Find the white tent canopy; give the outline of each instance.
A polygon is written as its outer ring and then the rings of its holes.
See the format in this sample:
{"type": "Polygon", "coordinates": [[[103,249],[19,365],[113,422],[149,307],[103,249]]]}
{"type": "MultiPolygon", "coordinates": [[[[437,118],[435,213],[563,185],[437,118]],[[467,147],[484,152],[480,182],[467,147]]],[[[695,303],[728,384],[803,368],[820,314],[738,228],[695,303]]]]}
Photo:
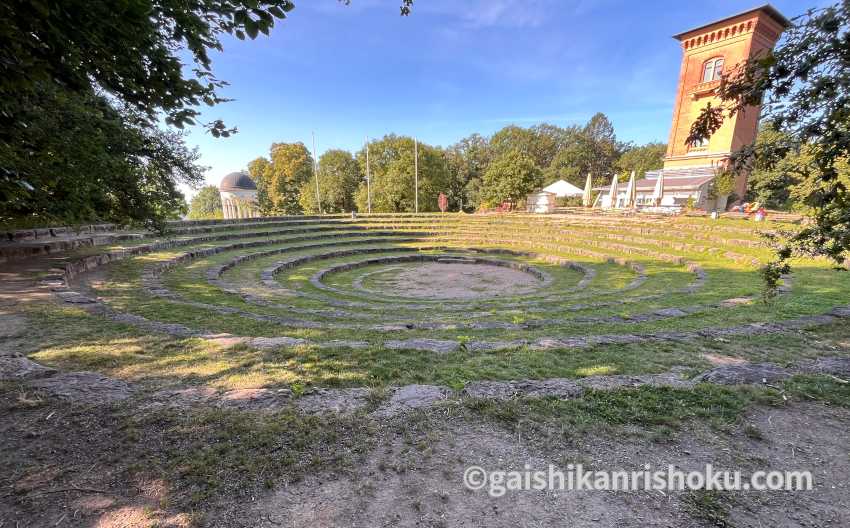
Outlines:
{"type": "Polygon", "coordinates": [[[558,197],[579,196],[583,196],[583,190],[568,182],[562,179],[561,179],[543,188],[542,191],[554,193],[558,197]]]}

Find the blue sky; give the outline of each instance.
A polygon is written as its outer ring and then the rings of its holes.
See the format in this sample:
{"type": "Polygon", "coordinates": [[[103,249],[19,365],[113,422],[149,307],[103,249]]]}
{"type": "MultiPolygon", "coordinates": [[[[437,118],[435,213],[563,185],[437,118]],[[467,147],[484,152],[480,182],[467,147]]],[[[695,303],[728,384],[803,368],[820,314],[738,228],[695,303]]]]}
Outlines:
{"type": "MultiPolygon", "coordinates": [[[[352,0],[348,7],[335,0],[296,0],[296,9],[272,30],[271,36],[244,41],[224,39],[224,52],[213,55],[215,75],[231,83],[220,94],[235,100],[203,111],[203,120],[222,119],[240,132],[228,139],[216,139],[198,129],[190,131],[187,143],[200,149],[208,183],[215,184],[227,173],[245,168],[249,161],[268,152],[270,143],[302,141],[309,147],[315,130],[319,154],[328,148],[360,149],[367,134],[374,139],[390,132],[415,136],[430,144],[446,146],[473,132],[490,134],[508,124],[527,126],[544,121],[563,126],[584,122],[598,110],[610,116],[620,139],[640,143],[667,140],[681,53],[673,34],[758,5],[758,0],[713,0],[694,7],[694,3],[669,0],[647,2],[602,0],[416,0],[411,17],[398,16],[399,0],[352,0]]],[[[772,3],[790,19],[815,3],[811,0],[778,0],[772,3]]]]}

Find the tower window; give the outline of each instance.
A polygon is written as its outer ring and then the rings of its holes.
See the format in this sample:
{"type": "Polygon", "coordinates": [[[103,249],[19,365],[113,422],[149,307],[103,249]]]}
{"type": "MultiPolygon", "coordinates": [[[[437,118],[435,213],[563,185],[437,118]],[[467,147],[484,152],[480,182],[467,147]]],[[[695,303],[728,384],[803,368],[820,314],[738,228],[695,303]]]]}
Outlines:
{"type": "Polygon", "coordinates": [[[707,82],[720,79],[723,70],[724,62],[724,58],[720,57],[711,59],[705,62],[704,66],[702,82],[707,82]]]}

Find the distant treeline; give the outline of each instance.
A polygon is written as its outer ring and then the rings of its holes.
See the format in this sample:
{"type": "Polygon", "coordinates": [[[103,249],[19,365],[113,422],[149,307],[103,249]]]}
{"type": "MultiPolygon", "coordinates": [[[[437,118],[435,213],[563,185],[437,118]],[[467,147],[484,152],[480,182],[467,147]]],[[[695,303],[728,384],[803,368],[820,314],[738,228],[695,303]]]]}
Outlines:
{"type": "MultiPolygon", "coordinates": [[[[657,142],[639,146],[618,141],[612,124],[604,114],[597,113],[583,126],[561,127],[549,124],[541,124],[526,128],[510,125],[489,137],[473,134],[446,148],[418,143],[419,187],[419,211],[437,211],[439,193],[447,194],[450,210],[472,210],[524,197],[528,193],[561,178],[583,188],[587,174],[592,174],[596,183],[608,182],[613,174],[627,175],[633,169],[639,174],[662,166],[666,145],[657,142]]],[[[411,212],[415,206],[413,138],[391,134],[369,143],[370,186],[366,181],[366,146],[353,154],[343,150],[328,150],[318,160],[319,194],[322,212],[366,211],[371,197],[371,211],[376,212],[411,212]]],[[[248,172],[258,185],[260,210],[266,215],[312,213],[318,212],[312,155],[303,143],[273,143],[267,156],[257,158],[248,165],[248,172]]]]}

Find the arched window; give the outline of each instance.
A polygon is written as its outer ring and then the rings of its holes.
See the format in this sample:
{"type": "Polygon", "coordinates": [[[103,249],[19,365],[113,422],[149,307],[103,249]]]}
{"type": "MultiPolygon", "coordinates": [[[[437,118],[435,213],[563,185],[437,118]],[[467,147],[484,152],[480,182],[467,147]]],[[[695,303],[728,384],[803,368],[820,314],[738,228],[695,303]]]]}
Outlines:
{"type": "Polygon", "coordinates": [[[721,57],[708,60],[704,64],[702,82],[707,82],[715,80],[719,80],[722,74],[724,63],[724,59],[721,57]]]}

